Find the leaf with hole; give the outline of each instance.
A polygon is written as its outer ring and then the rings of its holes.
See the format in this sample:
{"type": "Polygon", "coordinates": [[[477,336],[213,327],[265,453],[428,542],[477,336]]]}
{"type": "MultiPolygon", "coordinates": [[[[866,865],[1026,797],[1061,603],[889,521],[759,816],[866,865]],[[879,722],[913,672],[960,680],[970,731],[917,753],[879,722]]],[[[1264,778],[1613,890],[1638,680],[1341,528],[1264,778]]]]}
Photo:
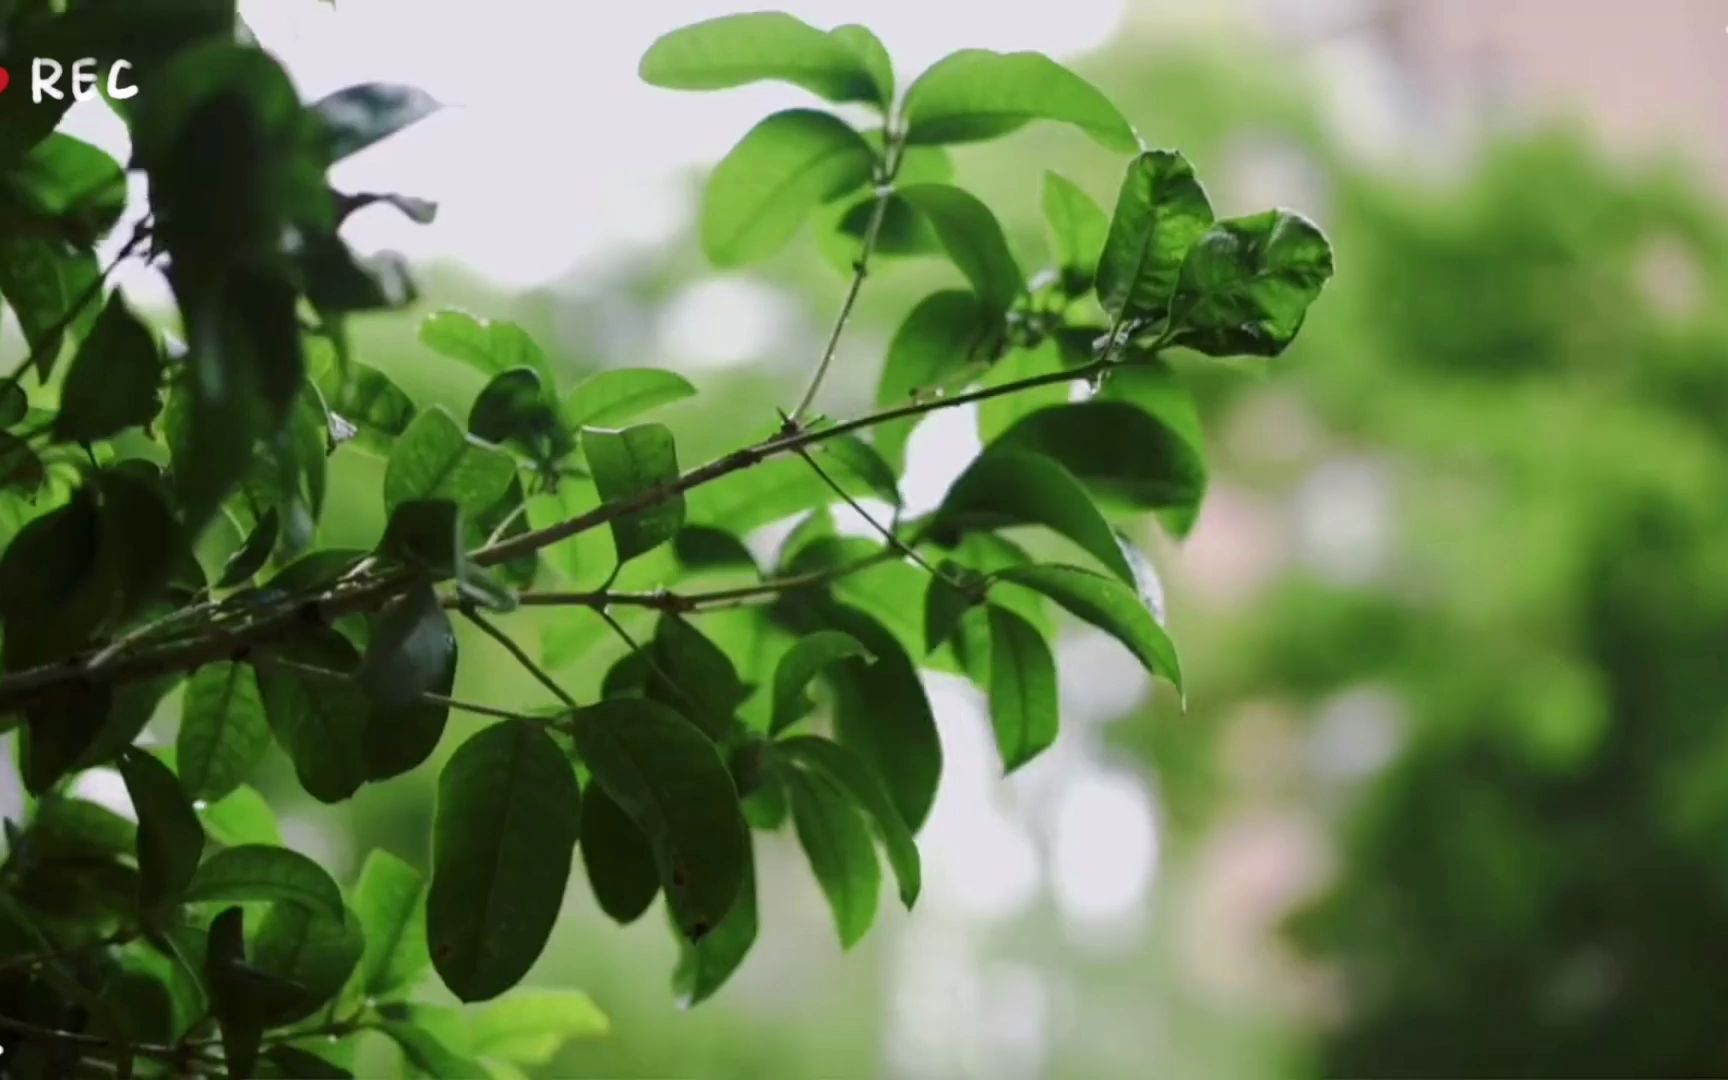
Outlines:
{"type": "Polygon", "coordinates": [[[737,896],[747,860],[746,831],[731,777],[712,744],[695,726],[662,705],[642,699],[616,698],[576,711],[569,720],[579,756],[591,771],[595,781],[642,832],[652,849],[671,911],[684,937],[698,941],[721,921],[737,896]]]}

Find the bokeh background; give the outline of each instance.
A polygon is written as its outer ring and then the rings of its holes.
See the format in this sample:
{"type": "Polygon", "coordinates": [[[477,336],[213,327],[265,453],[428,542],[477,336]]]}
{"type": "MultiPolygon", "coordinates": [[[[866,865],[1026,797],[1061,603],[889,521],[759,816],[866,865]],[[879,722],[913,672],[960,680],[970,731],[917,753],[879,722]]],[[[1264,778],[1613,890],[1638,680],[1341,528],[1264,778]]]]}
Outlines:
{"type": "MultiPolygon", "coordinates": [[[[1728,308],[1728,2],[1712,0],[780,0],[817,25],[868,22],[909,75],[954,47],[1042,48],[1108,90],[1149,142],[1194,158],[1222,216],[1280,203],[1314,216],[1334,239],[1339,271],[1293,351],[1274,362],[1185,368],[1202,397],[1214,482],[1196,531],[1181,547],[1144,528],[1191,677],[1187,712],[1104,637],[1075,630],[1061,644],[1064,731],[1056,749],[1006,781],[999,776],[980,695],[957,679],[930,677],[949,768],[925,834],[926,898],[911,916],[886,903],[876,933],[842,957],[817,890],[788,836],[760,843],[764,933],[749,961],[718,999],[683,1013],[668,986],[676,951],[662,918],[614,929],[574,879],[558,935],[530,981],[586,988],[612,1019],[608,1036],[570,1045],[547,1071],[555,1076],[1264,1077],[1427,1075],[1720,1075],[1728,1073],[1728,308]]],[[[703,395],[667,413],[689,460],[720,449],[792,397],[819,349],[845,281],[809,235],[758,273],[714,274],[693,244],[693,205],[704,170],[761,115],[801,100],[784,86],[685,96],[639,85],[634,61],[659,32],[737,8],[736,0],[603,4],[562,0],[260,0],[242,9],[309,98],[365,78],[417,82],[453,107],[336,169],[341,187],[407,191],[442,203],[430,228],[368,210],[350,228],[360,246],[401,249],[423,269],[425,311],[451,305],[524,322],[572,377],[618,363],[681,368],[703,395]]],[[[1122,163],[1074,134],[1035,128],[957,155],[960,179],[988,196],[1029,265],[1044,251],[1036,194],[1045,168],[1059,169],[1109,206],[1122,163]]],[[[288,784],[263,778],[290,838],[347,873],[373,845],[424,861],[432,768],[331,809],[291,802],[288,784]]],[[[954,277],[939,261],[899,261],[872,277],[823,405],[841,416],[867,407],[887,338],[915,299],[954,277]]],[[[413,319],[387,315],[359,326],[360,352],[424,402],[466,403],[480,378],[416,344],[413,319]]],[[[951,409],[918,430],[908,488],[914,510],[931,506],[978,446],[969,414],[951,409]]],[[[324,528],[332,542],[372,542],[382,465],[348,445],[324,528]]],[[[567,612],[535,628],[559,674],[582,686],[616,654],[567,612]]],[[[537,706],[540,693],[482,639],[465,640],[462,696],[537,706]]],[[[124,155],[124,130],[96,101],[73,109],[70,130],[124,155]]],[[[122,284],[146,302],[158,285],[143,275],[122,284]]]]}

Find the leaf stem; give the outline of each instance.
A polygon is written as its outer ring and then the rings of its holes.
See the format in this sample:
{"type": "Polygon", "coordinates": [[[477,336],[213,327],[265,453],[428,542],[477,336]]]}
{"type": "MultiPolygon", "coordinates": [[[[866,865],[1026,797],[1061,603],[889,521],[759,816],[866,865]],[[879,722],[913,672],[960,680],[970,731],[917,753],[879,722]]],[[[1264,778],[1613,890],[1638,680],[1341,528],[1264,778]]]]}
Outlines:
{"type": "Polygon", "coordinates": [[[470,604],[465,604],[460,609],[463,615],[477,627],[504,647],[518,663],[567,707],[572,709],[577,707],[576,701],[507,633],[482,615],[470,604]]]}
{"type": "Polygon", "coordinates": [[[813,403],[832,364],[842,335],[861,292],[885,217],[888,202],[893,192],[892,184],[899,167],[903,144],[899,136],[886,136],[882,169],[877,178],[874,204],[862,238],[859,255],[854,263],[853,274],[848,289],[817,366],[798,404],[787,418],[787,430],[796,430],[813,403]]]}
{"type": "Polygon", "coordinates": [[[884,539],[890,548],[909,559],[934,577],[945,579],[943,574],[930,564],[890,528],[880,523],[819,465],[809,451],[801,449],[798,454],[825,484],[884,539]]]}
{"type": "MultiPolygon", "coordinates": [[[[289,675],[334,686],[353,685],[353,676],[342,672],[275,657],[255,659],[255,666],[273,670],[289,675]]],[[[549,723],[548,718],[461,700],[430,692],[425,692],[418,696],[426,703],[499,719],[520,720],[538,724],[549,723]]]]}

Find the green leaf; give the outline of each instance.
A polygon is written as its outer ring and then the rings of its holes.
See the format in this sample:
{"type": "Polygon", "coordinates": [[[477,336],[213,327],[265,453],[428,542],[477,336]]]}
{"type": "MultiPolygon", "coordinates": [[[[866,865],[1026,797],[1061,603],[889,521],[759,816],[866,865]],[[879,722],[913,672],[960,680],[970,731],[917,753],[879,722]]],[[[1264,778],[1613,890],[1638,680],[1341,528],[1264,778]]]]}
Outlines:
{"type": "Polygon", "coordinates": [[[820,775],[845,794],[866,813],[881,840],[898,883],[900,897],[907,908],[912,908],[921,890],[921,860],[912,836],[880,779],[857,757],[838,744],[815,736],[798,736],[775,744],[779,753],[820,775]]]}
{"type": "Polygon", "coordinates": [[[387,455],[395,440],[406,431],[416,412],[412,399],[381,372],[358,361],[350,360],[345,378],[333,363],[318,375],[318,385],[333,411],[356,428],[356,443],[375,453],[387,455]]]}
{"type": "Polygon", "coordinates": [[[397,709],[416,703],[421,695],[436,688],[447,690],[455,661],[456,640],[448,618],[432,586],[423,583],[391,601],[369,622],[366,653],[355,675],[357,684],[383,709],[397,709]]]}
{"type": "Polygon", "coordinates": [[[493,443],[514,445],[537,461],[555,461],[573,449],[573,440],[548,397],[540,375],[533,368],[517,367],[500,373],[492,378],[476,399],[468,416],[469,433],[493,443]]]}
{"type": "Polygon", "coordinates": [[[176,743],[176,759],[181,781],[190,797],[210,801],[220,800],[244,782],[266,752],[272,736],[256,677],[249,665],[224,661],[201,666],[189,680],[182,704],[181,720],[176,743]]]}
{"type": "Polygon", "coordinates": [[[173,772],[159,760],[135,748],[122,755],[119,768],[138,819],[137,858],[140,874],[141,902],[150,907],[178,898],[192,881],[205,843],[204,829],[173,772]]]}
{"type": "Polygon", "coordinates": [[[101,805],[86,800],[51,794],[38,802],[28,833],[28,842],[36,856],[51,860],[63,858],[103,858],[136,855],[138,830],[132,822],[101,805]]]}
{"type": "Polygon", "coordinates": [[[1106,392],[1085,401],[1044,408],[1023,418],[990,445],[989,452],[1013,450],[1038,453],[1053,458],[1100,497],[1134,508],[1194,508],[1203,496],[1206,480],[1204,461],[1196,445],[1183,432],[1126,395],[1119,396],[1106,392]]]}
{"type": "Polygon", "coordinates": [[[1170,151],[1147,151],[1130,164],[1123,180],[1107,240],[1097,266],[1097,292],[1104,309],[1117,318],[1156,320],[1167,316],[1185,256],[1215,220],[1211,206],[1188,161],[1181,154],[1170,151]]]}
{"type": "Polygon", "coordinates": [[[659,891],[659,873],[647,838],[616,803],[600,788],[592,786],[587,794],[580,829],[580,850],[589,882],[601,910],[619,924],[630,924],[644,913],[659,891]]]}
{"type": "MultiPolygon", "coordinates": [[[[987,446],[1025,417],[1043,408],[1060,405],[1069,400],[1072,382],[1057,381],[991,397],[979,402],[976,409],[980,442],[987,446]]],[[[997,387],[1058,372],[1064,365],[1059,343],[1052,337],[1046,337],[1034,346],[1008,349],[979,380],[979,388],[997,387]]]]}
{"type": "Polygon", "coordinates": [[[275,1068],[276,1072],[260,1074],[298,1080],[352,1080],[354,1073],[305,1048],[286,1043],[278,1043],[263,1050],[261,1059],[275,1068]]]}
{"type": "Polygon", "coordinates": [[[971,48],[950,54],[923,73],[908,90],[903,108],[909,144],[956,143],[996,138],[1037,119],[1070,123],[1110,150],[1130,153],[1138,147],[1134,132],[1120,112],[1092,85],[1048,57],[1035,52],[1000,53],[971,48]]]}
{"type": "Polygon", "coordinates": [[[685,619],[667,612],[657,622],[645,695],[678,711],[717,742],[722,742],[736,727],[735,711],[748,695],[732,663],[725,653],[685,619]]]}
{"type": "MultiPolygon", "coordinates": [[[[261,664],[257,677],[268,721],[277,739],[293,761],[300,786],[319,801],[330,803],[349,798],[367,778],[366,741],[369,708],[366,693],[353,683],[314,681],[286,671],[276,670],[261,664]]],[[[360,661],[352,645],[336,630],[320,628],[269,650],[266,655],[345,674],[353,671],[360,661]]]]}
{"type": "Polygon", "coordinates": [[[979,299],[991,310],[1006,311],[1023,291],[1024,278],[1008,246],[1000,225],[989,208],[974,196],[960,188],[945,184],[918,184],[902,188],[898,194],[928,220],[954,263],[968,279],[979,299]]]}
{"type": "Polygon", "coordinates": [[[545,355],[531,337],[517,324],[501,320],[483,320],[460,310],[448,309],[431,314],[421,323],[420,338],[423,344],[441,354],[468,364],[488,377],[521,366],[531,367],[550,378],[545,355]]]}
{"type": "Polygon", "coordinates": [[[0,559],[0,626],[3,630],[5,667],[14,671],[63,657],[79,649],[106,619],[115,585],[103,554],[102,518],[94,490],[88,486],[79,488],[64,505],[29,521],[11,540],[0,559]]]}
{"type": "Polygon", "coordinates": [[[860,135],[841,120],[825,112],[798,109],[779,112],[760,122],[718,163],[705,188],[699,220],[699,239],[709,260],[718,267],[738,267],[761,261],[782,249],[817,206],[853,192],[869,182],[877,156],[860,135]]]}
{"type": "Polygon", "coordinates": [[[129,310],[118,290],[112,294],[92,330],[79,347],[62,388],[60,409],[53,424],[56,439],[87,442],[112,436],[128,427],[147,424],[161,409],[162,362],[150,330],[129,310]]]}
{"type": "Polygon", "coordinates": [[[409,864],[381,849],[373,849],[366,858],[353,891],[353,913],[364,930],[365,946],[360,962],[360,986],[368,997],[385,998],[411,990],[423,972],[431,965],[425,937],[425,883],[421,874],[409,864]]]}
{"type": "Polygon", "coordinates": [[[29,409],[28,399],[22,387],[13,382],[0,387],[0,429],[9,428],[25,418],[29,409]]]}
{"type": "Polygon", "coordinates": [[[184,899],[188,902],[237,902],[282,901],[294,903],[334,919],[342,918],[344,910],[340,891],[328,873],[317,862],[291,849],[260,844],[248,844],[220,850],[204,860],[186,888],[184,899]]]}
{"type": "Polygon", "coordinates": [[[58,359],[68,324],[77,326],[76,305],[98,281],[99,269],[91,254],[67,250],[62,244],[46,237],[0,234],[0,292],[15,314],[40,377],[47,378],[58,359]]]}
{"type": "MultiPolygon", "coordinates": [[[[970,378],[988,361],[1001,331],[1001,321],[977,297],[964,291],[948,290],[928,295],[916,305],[892,337],[874,401],[879,410],[907,405],[932,392],[970,378]]],[[[889,462],[903,467],[905,449],[915,418],[877,425],[874,436],[876,447],[889,462]]]]}
{"type": "Polygon", "coordinates": [[[563,400],[563,413],[567,424],[573,429],[585,427],[610,427],[672,402],[694,396],[697,390],[686,378],[672,371],[652,368],[617,368],[598,372],[578,383],[563,400]]]}
{"type": "Polygon", "coordinates": [[[9,231],[50,233],[75,248],[88,249],[112,229],[124,211],[127,197],[126,175],[118,162],[101,149],[58,130],[49,134],[0,175],[0,217],[9,231]]]}
{"type": "Polygon", "coordinates": [[[524,721],[505,721],[482,730],[459,747],[440,774],[434,825],[433,873],[427,904],[427,940],[433,964],[447,987],[463,1002],[493,998],[518,983],[540,955],[558,915],[578,834],[581,795],[571,765],[543,728],[524,721]]]}
{"type": "Polygon", "coordinates": [[[271,506],[255,524],[240,547],[233,552],[225,562],[217,583],[218,588],[232,587],[251,580],[263,566],[276,546],[280,531],[281,517],[277,508],[271,506]]]}
{"type": "Polygon", "coordinates": [[[1236,355],[1277,356],[1298,333],[1308,309],[1333,273],[1332,249],[1319,229],[1301,216],[1279,209],[1219,222],[1195,243],[1183,264],[1169,314],[1175,342],[1213,356],[1236,355]]]}
{"type": "Polygon", "coordinates": [[[29,499],[46,482],[47,476],[43,461],[24,441],[9,433],[0,432],[0,491],[16,489],[29,499]]]}
{"type": "Polygon", "coordinates": [[[1122,553],[1112,529],[1079,482],[1057,461],[1042,454],[1008,448],[985,451],[952,485],[937,512],[936,530],[966,531],[1032,524],[1042,525],[1075,542],[1126,583],[1134,584],[1134,573],[1122,553]]]}
{"type": "Polygon", "coordinates": [[[843,475],[848,475],[864,486],[871,494],[894,507],[902,506],[902,502],[894,470],[874,447],[854,436],[847,435],[826,440],[815,447],[813,452],[831,472],[837,468],[843,475]]]}
{"type": "Polygon", "coordinates": [[[652,848],[671,911],[683,935],[698,941],[722,920],[738,893],[747,858],[746,830],[730,775],[714,747],[695,726],[660,704],[642,699],[617,698],[572,713],[569,724],[579,754],[596,781],[643,833],[652,848]]]}
{"type": "Polygon", "coordinates": [[[334,162],[359,151],[435,113],[443,106],[424,91],[407,85],[372,82],[351,86],[326,96],[309,107],[323,124],[326,135],[326,153],[329,161],[334,162]]]}
{"type": "Polygon", "coordinates": [[[414,1067],[429,1076],[452,1080],[493,1077],[493,1073],[481,1065],[453,1051],[432,1033],[411,1022],[387,1019],[378,1023],[378,1029],[397,1044],[414,1067]]]}
{"type": "MultiPolygon", "coordinates": [[[[582,446],[600,496],[606,504],[641,502],[676,481],[679,475],[672,433],[659,423],[643,423],[618,431],[590,427],[582,430],[582,446]]],[[[683,524],[685,507],[681,494],[612,520],[611,529],[620,565],[670,539],[683,524]]]]}
{"type": "Polygon", "coordinates": [[[846,24],[829,31],[831,37],[840,42],[857,54],[870,74],[876,90],[874,102],[886,113],[893,104],[895,85],[895,77],[890,56],[883,44],[868,28],[857,24],[846,24]]]}
{"type": "Polygon", "coordinates": [[[795,771],[786,777],[795,829],[810,866],[829,903],[843,950],[848,949],[863,937],[875,919],[881,882],[880,869],[870,836],[853,804],[824,776],[795,771]]]}
{"type": "Polygon", "coordinates": [[[242,784],[222,798],[206,805],[201,814],[206,831],[210,838],[225,846],[233,847],[254,844],[281,846],[281,835],[273,811],[256,789],[242,784]]]}
{"type": "Polygon", "coordinates": [[[772,717],[769,728],[770,735],[777,735],[806,715],[813,705],[806,692],[809,683],[828,665],[850,657],[872,659],[869,651],[853,637],[836,630],[821,630],[800,637],[781,657],[774,675],[772,717]]]}
{"type": "Polygon", "coordinates": [[[952,637],[967,612],[981,602],[980,594],[985,584],[982,577],[973,570],[946,558],[938,566],[939,574],[931,576],[925,598],[924,615],[924,631],[927,652],[935,652],[952,637]],[[961,585],[971,585],[975,592],[961,585]]]}
{"type": "Polygon", "coordinates": [[[881,102],[875,62],[858,50],[856,39],[825,33],[791,16],[782,13],[762,12],[718,17],[672,31],[657,39],[640,61],[639,74],[649,84],[672,89],[703,90],[730,88],[762,80],[787,81],[833,102],[881,102]]]}
{"type": "MultiPolygon", "coordinates": [[[[942,766],[942,753],[931,708],[916,667],[896,637],[877,620],[850,607],[835,605],[825,612],[826,623],[855,637],[877,658],[869,666],[858,658],[839,661],[826,670],[835,691],[835,725],[838,741],[859,756],[882,777],[904,822],[915,832],[923,823],[932,805],[942,766]]],[[[921,626],[921,615],[914,604],[906,604],[906,617],[921,626]]]]}
{"type": "Polygon", "coordinates": [[[547,1065],[567,1040],[599,1038],[609,1032],[611,1026],[606,1016],[587,994],[577,990],[541,988],[524,988],[484,1008],[474,1019],[470,1030],[473,1054],[483,1058],[498,1058],[524,1065],[547,1065]]]}
{"type": "Polygon", "coordinates": [[[1153,675],[1167,678],[1178,690],[1182,689],[1181,673],[1174,645],[1131,586],[1077,567],[1043,564],[1009,567],[996,572],[995,579],[1031,589],[1045,595],[1077,617],[1109,633],[1129,649],[1153,675]]]}
{"type": "Polygon", "coordinates": [[[1055,663],[1049,647],[1038,630],[1014,613],[1002,607],[990,606],[987,610],[990,646],[989,704],[997,745],[1006,772],[1011,773],[1043,751],[1054,741],[1058,730],[1059,710],[1055,663]]]}
{"type": "Polygon", "coordinates": [[[515,463],[507,453],[470,438],[444,408],[435,406],[419,412],[391,451],[384,482],[384,495],[387,512],[410,500],[447,499],[455,503],[466,519],[478,518],[504,496],[515,476],[515,463]]]}
{"type": "Polygon", "coordinates": [[[258,1052],[263,1026],[255,995],[256,981],[247,977],[250,970],[246,962],[243,911],[237,907],[229,907],[219,914],[210,924],[203,975],[210,991],[211,1011],[219,1024],[225,1065],[232,1076],[249,1076],[258,1052]]]}
{"type": "Polygon", "coordinates": [[[340,911],[334,915],[291,902],[277,902],[268,909],[252,940],[252,964],[260,970],[298,988],[291,1000],[274,1003],[266,1015],[271,1026],[305,1019],[340,992],[362,957],[365,939],[360,921],[351,913],[340,911]]]}
{"type": "Polygon", "coordinates": [[[692,1007],[711,996],[733,975],[753,945],[758,934],[758,914],[754,862],[747,836],[744,874],[737,896],[725,916],[713,930],[698,942],[680,941],[680,957],[673,976],[673,987],[683,1007],[692,1007]]]}
{"type": "Polygon", "coordinates": [[[1042,194],[1042,209],[1052,237],[1059,271],[1070,294],[1076,295],[1091,286],[1110,228],[1110,222],[1096,202],[1076,184],[1055,172],[1047,171],[1044,175],[1042,194]]]}

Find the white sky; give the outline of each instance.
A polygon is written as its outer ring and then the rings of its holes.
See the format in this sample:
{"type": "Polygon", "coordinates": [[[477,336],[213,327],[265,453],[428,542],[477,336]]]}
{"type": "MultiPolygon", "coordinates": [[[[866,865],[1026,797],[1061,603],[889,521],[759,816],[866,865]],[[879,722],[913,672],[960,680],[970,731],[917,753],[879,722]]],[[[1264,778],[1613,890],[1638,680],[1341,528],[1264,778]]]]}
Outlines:
{"type": "MultiPolygon", "coordinates": [[[[348,234],[362,251],[389,247],[415,258],[454,257],[503,285],[541,283],[618,245],[657,240],[679,227],[690,208],[679,178],[683,170],[717,159],[757,119],[776,108],[811,100],[793,87],[766,85],[706,94],[677,93],[646,86],[635,76],[638,58],[658,35],[689,22],[759,6],[734,0],[665,0],[618,4],[566,0],[339,0],[334,7],[311,0],[246,0],[241,10],[263,44],[283,61],[307,100],[362,81],[398,81],[421,86],[451,108],[337,166],[332,177],[345,190],[396,190],[437,200],[442,205],[437,223],[419,227],[380,207],[356,217],[348,234]]],[[[870,24],[894,54],[903,83],[929,62],[958,47],[1038,48],[1061,57],[1102,44],[1123,15],[1127,0],[1068,0],[1056,5],[973,0],[776,0],[771,4],[825,28],[852,20],[870,24]]],[[[68,130],[123,154],[124,130],[98,101],[77,109],[68,130]]]]}

